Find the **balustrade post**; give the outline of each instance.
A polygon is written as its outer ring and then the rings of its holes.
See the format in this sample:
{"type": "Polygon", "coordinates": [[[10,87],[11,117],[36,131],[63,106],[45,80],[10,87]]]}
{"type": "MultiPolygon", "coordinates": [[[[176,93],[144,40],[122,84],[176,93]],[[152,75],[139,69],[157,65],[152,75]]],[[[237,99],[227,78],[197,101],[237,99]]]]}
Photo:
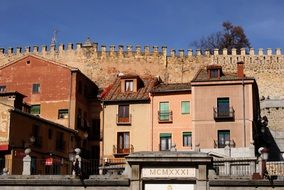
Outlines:
{"type": "Polygon", "coordinates": [[[31,156],[29,155],[31,151],[30,147],[29,149],[28,147],[26,150],[25,148],[25,153],[26,155],[23,159],[23,168],[22,175],[31,175],[31,156]]]}

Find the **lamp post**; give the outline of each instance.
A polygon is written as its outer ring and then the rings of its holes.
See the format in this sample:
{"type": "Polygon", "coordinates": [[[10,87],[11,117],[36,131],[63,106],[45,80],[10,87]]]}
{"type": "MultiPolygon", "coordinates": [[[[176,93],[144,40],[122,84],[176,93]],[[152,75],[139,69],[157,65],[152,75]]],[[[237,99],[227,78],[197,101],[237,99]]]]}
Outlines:
{"type": "Polygon", "coordinates": [[[72,163],[72,175],[75,176],[79,176],[81,171],[81,158],[80,156],[81,150],[80,148],[76,148],[75,147],[74,152],[69,153],[69,159],[72,163]]]}
{"type": "Polygon", "coordinates": [[[268,157],[269,153],[268,155],[269,150],[268,149],[264,147],[260,147],[258,150],[259,154],[260,154],[259,161],[260,174],[263,179],[266,173],[267,173],[266,168],[266,163],[268,159],[268,157]]]}

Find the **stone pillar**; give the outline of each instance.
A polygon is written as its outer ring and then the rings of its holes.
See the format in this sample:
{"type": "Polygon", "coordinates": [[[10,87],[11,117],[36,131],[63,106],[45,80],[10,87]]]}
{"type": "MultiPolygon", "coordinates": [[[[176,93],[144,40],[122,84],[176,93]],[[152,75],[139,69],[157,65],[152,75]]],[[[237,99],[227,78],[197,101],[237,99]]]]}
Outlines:
{"type": "Polygon", "coordinates": [[[251,175],[256,172],[256,162],[254,161],[250,161],[250,173],[251,175]]]}
{"type": "Polygon", "coordinates": [[[72,171],[72,175],[76,175],[76,176],[80,175],[81,167],[82,169],[81,165],[82,167],[82,160],[80,156],[81,151],[80,148],[77,148],[74,150],[76,155],[75,154],[75,159],[73,163],[74,167],[74,170],[72,171]]]}
{"type": "Polygon", "coordinates": [[[198,165],[198,170],[196,184],[196,189],[201,190],[207,190],[207,166],[205,165],[200,165],[202,164],[198,165]]]}
{"type": "Polygon", "coordinates": [[[230,142],[228,141],[226,141],[225,144],[226,145],[224,149],[225,156],[226,155],[229,157],[231,157],[231,151],[230,142]]]}
{"type": "Polygon", "coordinates": [[[130,186],[130,190],[139,190],[143,188],[141,187],[140,186],[140,166],[138,165],[132,165],[131,180],[130,186]]]}
{"type": "Polygon", "coordinates": [[[31,175],[31,158],[29,154],[30,154],[31,150],[32,149],[28,148],[26,150],[25,148],[25,153],[26,155],[23,159],[23,170],[22,175],[31,175]]]}
{"type": "Polygon", "coordinates": [[[230,162],[226,162],[224,163],[225,169],[225,174],[226,176],[230,176],[231,174],[230,162]]]}

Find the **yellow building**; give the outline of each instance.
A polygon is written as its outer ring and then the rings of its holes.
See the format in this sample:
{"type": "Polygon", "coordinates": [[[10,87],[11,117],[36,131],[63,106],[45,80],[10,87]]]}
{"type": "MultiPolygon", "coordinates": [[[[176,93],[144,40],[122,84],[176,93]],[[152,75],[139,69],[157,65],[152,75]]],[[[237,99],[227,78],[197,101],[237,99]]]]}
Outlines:
{"type": "Polygon", "coordinates": [[[158,79],[151,77],[140,78],[138,75],[120,75],[115,81],[102,95],[102,102],[103,106],[102,119],[103,142],[102,147],[101,157],[105,159],[116,158],[123,158],[130,153],[134,151],[151,151],[152,147],[151,121],[152,123],[150,98],[149,94],[153,86],[158,83],[158,79]]]}

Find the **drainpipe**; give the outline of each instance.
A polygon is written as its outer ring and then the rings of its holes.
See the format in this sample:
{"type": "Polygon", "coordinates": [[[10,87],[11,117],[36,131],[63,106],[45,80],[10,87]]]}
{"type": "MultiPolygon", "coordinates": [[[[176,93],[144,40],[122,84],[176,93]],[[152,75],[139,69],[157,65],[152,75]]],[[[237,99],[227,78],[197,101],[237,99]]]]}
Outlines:
{"type": "Polygon", "coordinates": [[[242,84],[243,98],[243,122],[244,136],[244,147],[246,147],[246,128],[245,113],[245,91],[244,78],[242,78],[242,84]]]}
{"type": "Polygon", "coordinates": [[[101,134],[102,132],[102,158],[101,158],[103,161],[104,157],[104,110],[105,106],[103,101],[102,104],[102,124],[101,122],[102,127],[101,130],[102,128],[101,134]]]}
{"type": "Polygon", "coordinates": [[[151,93],[150,94],[152,97],[150,100],[151,100],[151,134],[152,132],[151,137],[151,151],[153,151],[153,136],[154,138],[153,131],[153,104],[154,98],[153,97],[151,93]]]}

